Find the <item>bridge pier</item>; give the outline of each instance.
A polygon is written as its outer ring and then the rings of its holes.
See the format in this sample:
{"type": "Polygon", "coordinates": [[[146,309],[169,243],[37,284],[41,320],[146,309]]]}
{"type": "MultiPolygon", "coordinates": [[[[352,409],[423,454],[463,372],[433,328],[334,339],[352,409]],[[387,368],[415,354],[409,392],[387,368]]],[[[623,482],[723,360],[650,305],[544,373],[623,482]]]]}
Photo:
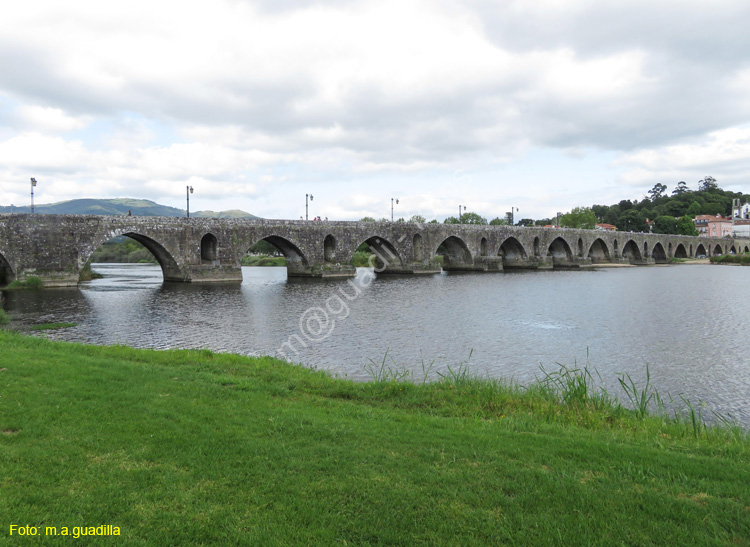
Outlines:
{"type": "Polygon", "coordinates": [[[186,277],[179,279],[171,278],[165,274],[163,279],[166,281],[198,283],[242,283],[242,277],[241,266],[232,266],[208,264],[206,265],[190,265],[186,267],[186,277]]]}
{"type": "Polygon", "coordinates": [[[356,276],[356,268],[348,264],[329,263],[327,262],[313,265],[309,267],[292,266],[288,261],[287,266],[287,277],[294,277],[317,278],[350,278],[356,276]]]}
{"type": "Polygon", "coordinates": [[[444,262],[441,268],[445,271],[488,271],[484,263],[456,261],[456,260],[451,261],[450,256],[445,255],[444,262]]]}
{"type": "Polygon", "coordinates": [[[41,271],[26,269],[21,275],[16,278],[20,281],[23,281],[29,278],[36,277],[42,280],[43,286],[53,288],[77,286],[79,282],[80,272],[65,272],[41,271]]]}
{"type": "Polygon", "coordinates": [[[498,256],[494,257],[480,256],[475,259],[475,264],[480,271],[491,272],[502,272],[505,266],[502,257],[498,256]]]}

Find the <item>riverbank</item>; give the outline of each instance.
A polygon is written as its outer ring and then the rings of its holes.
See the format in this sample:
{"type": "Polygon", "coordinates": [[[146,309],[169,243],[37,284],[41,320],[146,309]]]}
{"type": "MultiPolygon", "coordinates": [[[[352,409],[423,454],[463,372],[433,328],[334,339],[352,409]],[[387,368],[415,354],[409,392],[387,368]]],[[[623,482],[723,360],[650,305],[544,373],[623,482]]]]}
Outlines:
{"type": "Polygon", "coordinates": [[[252,358],[201,351],[158,351],[61,343],[0,331],[0,425],[3,529],[0,542],[15,543],[18,538],[7,538],[10,524],[44,526],[119,526],[122,543],[145,545],[309,544],[480,545],[748,544],[750,540],[750,444],[745,433],[729,428],[710,430],[656,417],[641,417],[591,393],[580,398],[580,382],[556,390],[539,386],[527,389],[471,378],[460,370],[433,384],[394,382],[382,370],[371,383],[355,383],[268,358],[252,358]]]}

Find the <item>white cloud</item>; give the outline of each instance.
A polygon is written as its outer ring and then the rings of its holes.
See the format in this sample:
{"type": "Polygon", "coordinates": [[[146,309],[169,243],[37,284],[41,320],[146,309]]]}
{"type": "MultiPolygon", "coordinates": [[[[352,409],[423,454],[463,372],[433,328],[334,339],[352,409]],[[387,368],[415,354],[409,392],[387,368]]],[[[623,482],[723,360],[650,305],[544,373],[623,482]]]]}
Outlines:
{"type": "Polygon", "coordinates": [[[714,176],[722,187],[734,186],[738,184],[750,185],[747,173],[750,173],[750,127],[746,126],[716,131],[697,141],[640,151],[623,156],[617,163],[626,166],[627,170],[623,175],[623,180],[627,183],[637,185],[647,185],[655,181],[664,181],[675,182],[681,180],[692,183],[706,175],[714,176]],[[700,175],[697,180],[687,180],[686,174],[700,175]]]}
{"type": "MultiPolygon", "coordinates": [[[[11,185],[23,185],[32,171],[57,181],[54,196],[69,198],[123,191],[138,197],[180,199],[180,187],[192,180],[210,209],[243,207],[257,214],[298,216],[298,199],[285,206],[287,196],[315,186],[342,195],[331,215],[359,216],[366,206],[347,203],[345,196],[371,194],[374,210],[396,192],[419,201],[426,216],[452,214],[446,202],[473,199],[501,212],[525,197],[530,217],[568,206],[571,199],[598,201],[661,181],[702,178],[708,169],[719,179],[738,185],[746,151],[743,129],[750,123],[750,36],[750,5],[741,0],[720,0],[709,7],[700,1],[559,1],[498,3],[487,1],[368,0],[353,2],[203,0],[192,2],[134,0],[126,5],[77,0],[64,3],[41,1],[10,6],[0,21],[0,173],[11,185]],[[507,168],[514,171],[514,184],[498,184],[507,168]],[[450,175],[460,168],[472,174],[458,183],[450,175]]],[[[23,193],[2,190],[0,202],[23,193]]]]}

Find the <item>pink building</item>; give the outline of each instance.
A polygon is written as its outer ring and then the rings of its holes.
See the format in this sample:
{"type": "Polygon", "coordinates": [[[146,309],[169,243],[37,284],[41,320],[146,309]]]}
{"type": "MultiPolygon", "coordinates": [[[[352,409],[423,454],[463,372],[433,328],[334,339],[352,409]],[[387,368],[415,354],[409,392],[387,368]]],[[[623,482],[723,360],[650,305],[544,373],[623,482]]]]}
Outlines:
{"type": "Polygon", "coordinates": [[[700,215],[695,217],[694,222],[700,236],[709,237],[731,237],[733,232],[733,224],[732,219],[723,217],[720,215],[700,215]]]}

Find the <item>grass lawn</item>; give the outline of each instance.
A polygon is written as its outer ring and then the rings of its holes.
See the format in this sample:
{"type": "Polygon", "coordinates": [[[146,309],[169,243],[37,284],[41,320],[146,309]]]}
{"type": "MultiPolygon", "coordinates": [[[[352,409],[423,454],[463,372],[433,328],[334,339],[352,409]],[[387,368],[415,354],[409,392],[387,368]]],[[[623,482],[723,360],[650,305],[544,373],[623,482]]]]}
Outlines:
{"type": "Polygon", "coordinates": [[[61,536],[45,536],[45,527],[118,526],[120,537],[85,538],[86,544],[161,545],[750,545],[750,440],[737,428],[697,429],[690,423],[639,415],[595,397],[560,403],[561,396],[541,387],[526,390],[460,375],[432,384],[393,382],[353,383],[268,358],[251,358],[200,351],[156,351],[64,344],[0,330],[0,545],[72,545],[83,541],[61,536]],[[10,525],[39,526],[38,537],[10,536],[10,525]]]}

